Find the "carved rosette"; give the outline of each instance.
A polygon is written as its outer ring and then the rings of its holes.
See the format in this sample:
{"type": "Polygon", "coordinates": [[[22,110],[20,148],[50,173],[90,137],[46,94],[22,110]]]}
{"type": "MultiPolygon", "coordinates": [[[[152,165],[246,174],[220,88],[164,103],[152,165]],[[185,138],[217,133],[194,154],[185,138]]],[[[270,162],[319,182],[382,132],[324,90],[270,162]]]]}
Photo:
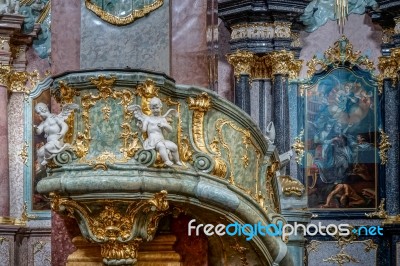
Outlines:
{"type": "Polygon", "coordinates": [[[234,68],[234,75],[238,80],[240,75],[250,75],[251,73],[251,69],[254,64],[254,54],[248,51],[238,51],[234,53],[227,56],[228,61],[234,68]]]}
{"type": "Polygon", "coordinates": [[[134,201],[124,200],[90,200],[80,201],[63,197],[54,193],[50,193],[52,210],[64,214],[74,217],[78,222],[82,235],[90,241],[101,245],[101,254],[106,265],[133,265],[136,261],[139,244],[144,241],[151,241],[153,238],[157,229],[160,218],[167,214],[169,208],[169,204],[167,200],[167,191],[163,190],[147,200],[138,200],[134,201]]]}

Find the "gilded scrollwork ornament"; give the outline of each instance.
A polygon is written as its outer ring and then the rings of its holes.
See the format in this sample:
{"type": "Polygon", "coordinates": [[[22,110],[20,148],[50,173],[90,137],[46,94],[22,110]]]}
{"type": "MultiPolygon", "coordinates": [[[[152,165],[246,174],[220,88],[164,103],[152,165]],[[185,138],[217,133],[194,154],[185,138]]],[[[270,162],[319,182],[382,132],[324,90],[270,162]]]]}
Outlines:
{"type": "Polygon", "coordinates": [[[135,94],[142,97],[141,107],[143,112],[146,116],[151,114],[151,110],[149,108],[149,103],[150,99],[154,97],[158,97],[158,92],[159,90],[155,85],[154,81],[150,79],[146,79],[142,84],[140,84],[137,86],[135,94]]]}
{"type": "Polygon", "coordinates": [[[304,194],[305,190],[305,188],[303,184],[298,180],[293,178],[290,176],[284,175],[286,176],[280,176],[279,178],[281,182],[282,192],[283,194],[287,196],[291,196],[293,195],[299,197],[300,197],[304,194]]]}
{"type": "Polygon", "coordinates": [[[369,213],[365,213],[366,216],[370,218],[375,218],[384,219],[382,222],[382,224],[400,224],[400,214],[394,215],[389,215],[385,209],[385,200],[384,197],[381,201],[377,211],[369,213]]]}
{"type": "Polygon", "coordinates": [[[388,135],[381,129],[379,130],[380,134],[379,151],[380,161],[381,159],[381,165],[385,165],[387,163],[388,159],[387,153],[388,151],[391,147],[391,143],[390,143],[388,135]]]}
{"type": "Polygon", "coordinates": [[[153,0],[145,1],[144,4],[136,3],[135,1],[129,5],[124,1],[108,2],[108,4],[102,4],[102,1],[98,1],[90,0],[85,0],[85,6],[103,20],[111,24],[119,26],[126,25],[132,23],[136,20],[145,16],[146,15],[162,6],[165,0],[153,0]]]}
{"type": "Polygon", "coordinates": [[[336,67],[343,64],[347,62],[351,65],[357,65],[372,73],[375,69],[373,62],[369,60],[368,56],[362,55],[360,51],[354,51],[353,46],[349,41],[346,36],[343,35],[340,39],[335,42],[333,47],[329,47],[324,53],[323,58],[319,58],[315,56],[308,62],[306,64],[308,68],[307,76],[310,77],[317,72],[325,70],[330,66],[336,67]]]}
{"type": "Polygon", "coordinates": [[[302,164],[302,159],[304,156],[304,152],[305,146],[303,140],[302,141],[304,134],[304,130],[302,130],[299,135],[295,138],[295,142],[292,144],[292,148],[293,148],[296,154],[296,163],[300,165],[302,164]]]}
{"type": "Polygon", "coordinates": [[[58,194],[54,193],[50,193],[51,201],[51,206],[54,211],[74,217],[84,227],[83,236],[92,242],[100,244],[103,261],[107,266],[117,262],[121,265],[125,263],[132,264],[136,262],[138,248],[140,243],[144,241],[152,241],[157,228],[159,220],[168,213],[169,205],[167,198],[168,192],[164,190],[145,200],[113,200],[109,199],[78,202],[72,199],[62,197],[58,194]]]}
{"type": "Polygon", "coordinates": [[[27,161],[29,156],[28,153],[28,148],[29,146],[27,142],[25,142],[20,153],[18,154],[21,158],[24,164],[27,165],[27,161]]]}

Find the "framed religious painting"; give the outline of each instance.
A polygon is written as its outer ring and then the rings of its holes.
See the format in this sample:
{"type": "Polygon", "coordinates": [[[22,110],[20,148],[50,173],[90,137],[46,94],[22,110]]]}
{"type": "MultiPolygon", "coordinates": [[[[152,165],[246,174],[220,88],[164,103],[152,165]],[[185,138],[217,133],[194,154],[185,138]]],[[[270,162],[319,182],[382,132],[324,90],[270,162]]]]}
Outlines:
{"type": "Polygon", "coordinates": [[[381,120],[381,105],[379,92],[376,80],[372,72],[372,63],[358,52],[353,52],[352,47],[347,38],[343,37],[333,47],[329,49],[321,59],[314,58],[312,62],[308,64],[311,68],[309,81],[299,87],[300,123],[299,127],[303,135],[304,149],[304,155],[301,166],[308,197],[308,207],[321,218],[344,215],[348,218],[353,217],[365,217],[366,212],[376,210],[379,201],[378,188],[383,173],[380,169],[379,142],[382,127],[381,120]]]}

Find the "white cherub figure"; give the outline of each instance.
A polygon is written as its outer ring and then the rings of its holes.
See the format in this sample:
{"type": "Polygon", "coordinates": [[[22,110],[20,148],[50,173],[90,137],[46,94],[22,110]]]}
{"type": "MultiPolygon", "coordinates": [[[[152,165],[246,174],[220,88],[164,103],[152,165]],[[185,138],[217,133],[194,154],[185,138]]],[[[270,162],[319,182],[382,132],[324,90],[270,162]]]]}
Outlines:
{"type": "MultiPolygon", "coordinates": [[[[42,121],[38,126],[34,125],[34,127],[36,130],[36,134],[40,134],[44,133],[44,136],[48,142],[38,149],[37,154],[37,158],[40,165],[42,166],[46,165],[48,161],[55,157],[56,155],[69,148],[71,144],[64,143],[63,139],[68,130],[68,126],[65,121],[74,109],[78,109],[78,104],[67,104],[63,106],[61,113],[57,115],[50,113],[50,112],[46,104],[41,102],[36,104],[35,108],[35,112],[41,117],[42,121]]],[[[40,170],[40,166],[38,167],[40,170]]]]}
{"type": "Polygon", "coordinates": [[[149,106],[150,104],[151,116],[144,115],[141,108],[139,105],[132,105],[128,107],[128,111],[133,111],[135,117],[138,121],[137,125],[142,131],[147,133],[147,138],[143,144],[143,149],[148,150],[154,149],[158,151],[163,161],[167,166],[171,166],[175,163],[177,165],[182,165],[179,156],[178,149],[177,145],[173,142],[164,138],[163,131],[172,132],[172,127],[168,122],[166,117],[170,115],[177,115],[177,111],[174,109],[170,109],[163,115],[161,115],[162,103],[160,99],[155,97],[150,100],[149,106]]]}

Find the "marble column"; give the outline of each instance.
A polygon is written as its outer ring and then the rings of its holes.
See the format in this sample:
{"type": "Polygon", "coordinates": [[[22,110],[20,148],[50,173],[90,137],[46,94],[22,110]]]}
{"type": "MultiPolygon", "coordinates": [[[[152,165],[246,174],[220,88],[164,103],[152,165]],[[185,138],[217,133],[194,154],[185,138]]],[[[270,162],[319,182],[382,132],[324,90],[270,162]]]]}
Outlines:
{"type": "Polygon", "coordinates": [[[288,76],[283,74],[275,74],[273,83],[272,88],[272,102],[273,108],[272,119],[274,123],[276,134],[275,145],[280,153],[284,153],[290,149],[290,135],[289,118],[288,95],[288,76]]]}
{"type": "Polygon", "coordinates": [[[242,109],[247,113],[249,114],[251,113],[250,108],[251,110],[250,99],[250,87],[251,89],[250,82],[250,75],[246,74],[243,74],[236,78],[235,88],[234,99],[235,106],[236,105],[242,109]]]}
{"type": "Polygon", "coordinates": [[[9,167],[8,144],[8,112],[7,108],[8,102],[8,85],[7,78],[10,71],[10,67],[11,53],[9,43],[11,37],[5,36],[0,36],[2,42],[1,46],[0,55],[2,58],[1,62],[0,95],[0,186],[1,190],[0,197],[0,216],[9,216],[10,212],[9,210],[10,206],[10,192],[9,167]]]}
{"type": "Polygon", "coordinates": [[[243,110],[250,115],[251,111],[251,104],[250,93],[251,83],[250,85],[251,79],[251,69],[254,63],[254,54],[250,52],[246,51],[238,51],[234,53],[227,56],[229,63],[234,67],[235,83],[234,99],[234,103],[243,110]]]}
{"type": "Polygon", "coordinates": [[[0,185],[1,189],[0,198],[0,216],[9,216],[10,193],[9,186],[9,178],[8,155],[8,126],[7,113],[8,93],[7,89],[4,85],[0,85],[0,185]]]}
{"type": "Polygon", "coordinates": [[[385,166],[386,182],[386,209],[389,215],[396,215],[400,213],[400,201],[399,170],[399,132],[400,128],[399,103],[399,91],[400,87],[399,83],[397,84],[398,88],[394,88],[390,85],[391,81],[385,79],[384,84],[384,132],[388,135],[391,146],[387,153],[388,159],[385,166]]]}

